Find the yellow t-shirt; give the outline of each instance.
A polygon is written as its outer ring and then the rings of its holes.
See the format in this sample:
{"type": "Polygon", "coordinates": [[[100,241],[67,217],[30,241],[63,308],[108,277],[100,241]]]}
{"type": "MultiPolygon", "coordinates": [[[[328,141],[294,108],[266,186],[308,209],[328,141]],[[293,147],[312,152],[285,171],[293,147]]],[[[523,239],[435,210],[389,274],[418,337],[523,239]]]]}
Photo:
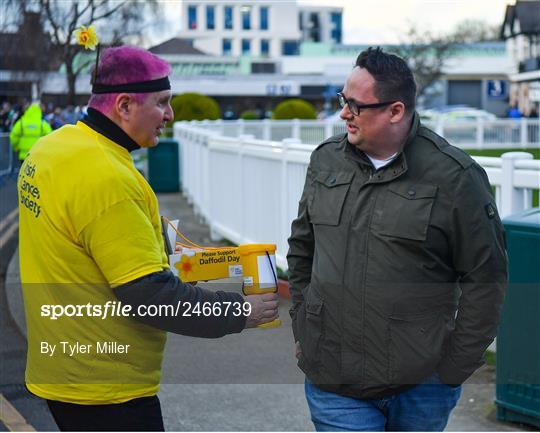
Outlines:
{"type": "Polygon", "coordinates": [[[111,315],[121,307],[111,288],[169,267],[163,243],[157,200],[149,185],[136,169],[128,151],[83,123],[71,126],[66,126],[41,139],[34,147],[21,168],[18,181],[20,216],[20,262],[28,335],[26,382],[30,391],[43,398],[81,404],[99,404],[118,403],[158,393],[161,374],[161,365],[166,337],[165,332],[143,324],[128,316],[111,315]],[[64,308],[62,317],[58,316],[59,308],[64,308]],[[107,318],[102,316],[107,308],[107,318]]]}

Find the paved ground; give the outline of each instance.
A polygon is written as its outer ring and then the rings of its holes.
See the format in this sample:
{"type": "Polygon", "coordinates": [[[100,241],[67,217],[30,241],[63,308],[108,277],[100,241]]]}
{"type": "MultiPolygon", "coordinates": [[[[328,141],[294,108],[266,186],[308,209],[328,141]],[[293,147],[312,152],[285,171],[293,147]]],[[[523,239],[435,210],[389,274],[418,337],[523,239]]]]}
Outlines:
{"type": "MultiPolygon", "coordinates": [[[[0,178],[0,392],[26,419],[36,430],[56,430],[56,426],[49,413],[43,401],[29,394],[24,385],[24,373],[26,354],[26,341],[8,308],[7,297],[9,292],[5,290],[5,282],[8,263],[13,260],[14,254],[18,240],[18,222],[16,180],[14,176],[0,178]]],[[[21,319],[21,309],[17,309],[14,314],[20,321],[24,322],[24,315],[21,319]]],[[[0,421],[0,431],[8,431],[7,427],[0,421]]],[[[5,407],[0,407],[0,412],[4,415],[5,407]]]]}
{"type": "MultiPolygon", "coordinates": [[[[303,394],[303,377],[296,365],[293,353],[292,336],[288,314],[289,301],[283,299],[280,309],[283,327],[267,330],[249,330],[217,340],[198,339],[169,334],[164,363],[163,385],[160,393],[165,423],[167,430],[191,431],[311,431],[312,426],[303,394]]],[[[18,329],[24,327],[22,304],[18,282],[17,260],[11,263],[6,297],[1,293],[0,312],[2,318],[0,348],[2,370],[0,390],[37,430],[54,430],[55,426],[42,401],[32,397],[24,390],[23,380],[25,341],[18,329]],[[12,316],[17,317],[18,326],[10,319],[5,306],[8,298],[12,316]]],[[[494,371],[490,366],[478,371],[464,386],[462,397],[450,420],[447,431],[510,431],[529,430],[522,426],[496,422],[494,415],[494,371]]],[[[194,214],[184,198],[179,194],[159,194],[160,212],[167,217],[181,219],[181,230],[198,244],[210,244],[209,230],[194,214]]]]}

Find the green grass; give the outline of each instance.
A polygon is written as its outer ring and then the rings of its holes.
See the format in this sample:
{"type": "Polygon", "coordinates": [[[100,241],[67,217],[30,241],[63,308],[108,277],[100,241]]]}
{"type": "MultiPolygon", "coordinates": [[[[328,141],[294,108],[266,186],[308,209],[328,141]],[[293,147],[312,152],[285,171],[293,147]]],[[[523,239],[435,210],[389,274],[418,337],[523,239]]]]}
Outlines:
{"type": "Polygon", "coordinates": [[[464,149],[468,154],[475,156],[500,157],[503,153],[510,152],[514,152],[518,151],[521,152],[525,152],[533,154],[534,159],[540,159],[540,148],[515,149],[509,148],[507,149],[484,149],[480,150],[474,149],[464,149]]]}
{"type": "Polygon", "coordinates": [[[492,351],[488,350],[485,353],[485,360],[487,365],[492,366],[494,367],[496,364],[496,353],[492,351]]]}

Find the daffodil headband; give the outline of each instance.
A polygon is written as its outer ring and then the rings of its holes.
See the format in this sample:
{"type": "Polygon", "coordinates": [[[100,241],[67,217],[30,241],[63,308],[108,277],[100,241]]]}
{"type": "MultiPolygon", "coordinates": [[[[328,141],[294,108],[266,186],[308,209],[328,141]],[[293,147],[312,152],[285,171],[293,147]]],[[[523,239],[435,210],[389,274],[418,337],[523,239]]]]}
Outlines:
{"type": "Polygon", "coordinates": [[[79,45],[83,45],[87,49],[95,50],[97,46],[96,61],[91,81],[93,94],[122,93],[122,92],[133,93],[151,93],[166,90],[170,90],[171,86],[168,77],[158,78],[160,79],[142,81],[122,84],[103,84],[97,82],[100,50],[99,40],[96,33],[94,24],[87,27],[83,26],[73,32],[79,45]]]}

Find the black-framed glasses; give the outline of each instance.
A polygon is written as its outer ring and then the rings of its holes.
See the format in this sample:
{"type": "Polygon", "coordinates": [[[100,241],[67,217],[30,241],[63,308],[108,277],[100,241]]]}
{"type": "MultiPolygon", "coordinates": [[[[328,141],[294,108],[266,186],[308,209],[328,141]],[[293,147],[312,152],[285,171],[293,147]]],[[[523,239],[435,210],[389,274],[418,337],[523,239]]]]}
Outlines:
{"type": "Polygon", "coordinates": [[[378,108],[392,104],[399,101],[396,100],[392,101],[374,103],[370,104],[358,104],[353,101],[348,100],[341,92],[337,94],[338,98],[338,102],[341,108],[344,108],[346,104],[353,115],[358,116],[363,109],[378,108]]]}

